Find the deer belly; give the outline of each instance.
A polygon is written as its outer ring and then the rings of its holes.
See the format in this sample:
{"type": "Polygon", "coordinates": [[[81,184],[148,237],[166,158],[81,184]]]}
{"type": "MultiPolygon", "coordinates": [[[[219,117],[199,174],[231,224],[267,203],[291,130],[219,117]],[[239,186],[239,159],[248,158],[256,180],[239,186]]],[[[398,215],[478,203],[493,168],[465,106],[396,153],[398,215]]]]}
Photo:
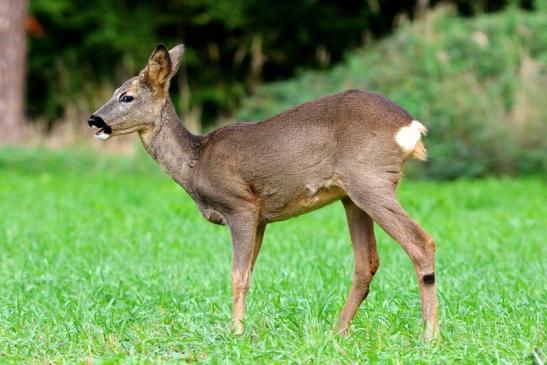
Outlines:
{"type": "Polygon", "coordinates": [[[290,201],[279,209],[275,210],[266,215],[269,221],[280,221],[315,210],[342,198],[347,194],[340,188],[335,186],[331,186],[333,187],[321,188],[317,190],[308,189],[306,193],[290,201]]]}

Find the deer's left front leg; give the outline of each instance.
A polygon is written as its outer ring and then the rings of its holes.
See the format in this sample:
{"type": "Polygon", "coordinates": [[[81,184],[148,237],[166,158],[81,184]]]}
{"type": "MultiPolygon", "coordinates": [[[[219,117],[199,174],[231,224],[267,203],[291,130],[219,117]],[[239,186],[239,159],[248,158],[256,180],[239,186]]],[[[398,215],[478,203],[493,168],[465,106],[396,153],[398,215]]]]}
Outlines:
{"type": "Polygon", "coordinates": [[[246,295],[250,286],[252,271],[261,243],[264,230],[264,225],[258,222],[256,215],[250,213],[238,214],[229,224],[232,233],[233,247],[232,278],[233,313],[232,322],[232,328],[236,334],[241,334],[244,328],[243,323],[246,295]]]}

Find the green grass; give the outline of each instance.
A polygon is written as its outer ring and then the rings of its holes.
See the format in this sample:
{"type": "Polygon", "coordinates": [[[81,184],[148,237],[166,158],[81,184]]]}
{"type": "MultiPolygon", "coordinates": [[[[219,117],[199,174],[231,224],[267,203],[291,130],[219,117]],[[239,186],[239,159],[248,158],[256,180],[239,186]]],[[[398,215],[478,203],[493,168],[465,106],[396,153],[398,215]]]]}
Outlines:
{"type": "Polygon", "coordinates": [[[539,179],[464,181],[445,183],[404,181],[398,192],[405,207],[437,240],[438,253],[437,268],[442,336],[440,344],[425,344],[420,341],[419,295],[412,265],[400,247],[378,229],[381,267],[371,287],[371,292],[354,321],[350,338],[335,337],[331,330],[348,291],[352,268],[351,247],[340,203],[301,217],[269,226],[248,299],[245,336],[235,337],[229,332],[231,246],[227,229],[207,223],[186,194],[173,182],[155,168],[149,158],[141,155],[134,159],[111,158],[93,152],[0,150],[0,362],[71,363],[93,361],[100,364],[200,361],[211,363],[383,363],[392,364],[469,363],[531,363],[534,348],[546,353],[545,315],[546,309],[546,227],[547,207],[545,182],[539,179]]]}

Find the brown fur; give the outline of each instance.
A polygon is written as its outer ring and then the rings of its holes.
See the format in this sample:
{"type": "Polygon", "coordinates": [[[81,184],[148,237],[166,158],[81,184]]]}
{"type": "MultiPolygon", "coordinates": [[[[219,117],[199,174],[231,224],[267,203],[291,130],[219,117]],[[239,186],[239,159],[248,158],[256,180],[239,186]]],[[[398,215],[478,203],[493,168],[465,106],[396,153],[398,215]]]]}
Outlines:
{"type": "MultiPolygon", "coordinates": [[[[232,234],[233,250],[232,285],[233,291],[233,326],[237,333],[242,331],[245,296],[250,285],[251,273],[260,249],[266,225],[317,209],[336,200],[343,200],[355,256],[355,267],[353,284],[337,325],[339,331],[345,332],[368,291],[369,284],[379,265],[372,221],[376,222],[404,248],[413,262],[419,281],[426,339],[434,337],[438,333],[435,284],[424,284],[423,277],[434,272],[435,245],[430,236],[407,215],[396,199],[395,189],[407,156],[394,139],[397,132],[414,120],[405,110],[383,96],[371,92],[355,90],[323,97],[295,107],[262,122],[232,124],[202,136],[193,135],[182,124],[168,95],[157,97],[158,90],[167,90],[169,79],[176,73],[182,54],[180,45],[167,54],[158,47],[151,56],[148,66],[137,79],[141,86],[132,105],[120,105],[117,99],[128,86],[118,89],[111,100],[94,115],[103,118],[115,136],[137,130],[146,149],[164,170],[182,186],[197,204],[204,217],[214,223],[229,225],[232,234]]],[[[419,142],[411,153],[414,158],[425,159],[425,147],[419,142]]]]}

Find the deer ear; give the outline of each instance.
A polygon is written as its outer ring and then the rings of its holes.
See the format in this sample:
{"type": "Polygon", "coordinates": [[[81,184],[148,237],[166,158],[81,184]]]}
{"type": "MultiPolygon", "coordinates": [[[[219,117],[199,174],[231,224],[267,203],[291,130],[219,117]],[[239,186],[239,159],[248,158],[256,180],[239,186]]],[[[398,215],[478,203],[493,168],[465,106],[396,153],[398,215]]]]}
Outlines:
{"type": "Polygon", "coordinates": [[[184,52],[184,46],[183,44],[179,44],[173,48],[169,51],[169,55],[172,63],[171,71],[169,75],[169,79],[171,79],[177,72],[182,61],[184,52]]]}
{"type": "Polygon", "coordinates": [[[163,44],[159,44],[150,56],[147,66],[143,71],[144,78],[152,87],[157,88],[163,87],[164,89],[168,89],[168,83],[172,69],[172,62],[169,53],[163,44]]]}

